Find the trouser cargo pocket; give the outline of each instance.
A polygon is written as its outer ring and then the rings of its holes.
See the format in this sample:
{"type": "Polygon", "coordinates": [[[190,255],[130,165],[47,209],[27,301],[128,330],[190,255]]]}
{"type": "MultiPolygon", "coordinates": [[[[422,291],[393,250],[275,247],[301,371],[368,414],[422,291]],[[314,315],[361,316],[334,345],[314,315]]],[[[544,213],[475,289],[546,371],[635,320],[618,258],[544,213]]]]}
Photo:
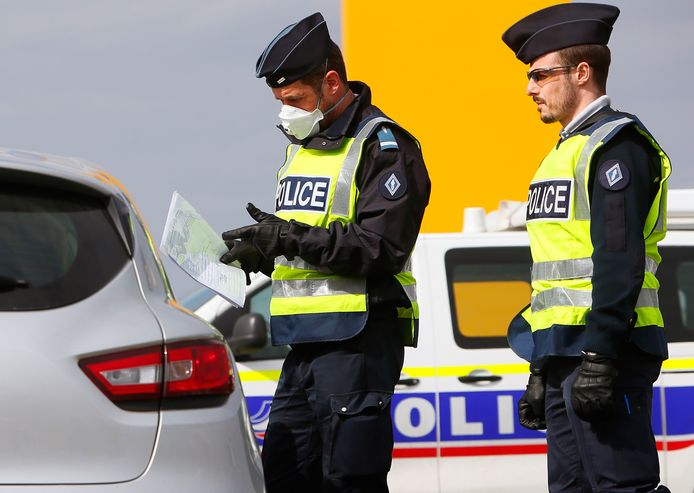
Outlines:
{"type": "Polygon", "coordinates": [[[387,392],[367,391],[332,395],[330,399],[331,411],[329,437],[329,443],[325,450],[329,474],[336,477],[362,475],[371,475],[386,472],[390,469],[392,458],[393,436],[390,409],[392,394],[387,392]]]}

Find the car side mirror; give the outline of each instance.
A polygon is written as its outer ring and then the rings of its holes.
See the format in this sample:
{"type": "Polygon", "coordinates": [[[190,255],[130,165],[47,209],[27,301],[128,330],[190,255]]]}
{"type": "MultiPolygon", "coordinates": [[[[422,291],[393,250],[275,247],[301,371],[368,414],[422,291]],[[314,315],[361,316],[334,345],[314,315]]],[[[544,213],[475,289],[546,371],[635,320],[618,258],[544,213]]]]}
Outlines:
{"type": "Polygon", "coordinates": [[[256,313],[248,313],[240,316],[235,323],[232,334],[227,340],[232,350],[233,354],[239,356],[248,355],[263,349],[267,343],[267,325],[263,316],[256,313]]]}

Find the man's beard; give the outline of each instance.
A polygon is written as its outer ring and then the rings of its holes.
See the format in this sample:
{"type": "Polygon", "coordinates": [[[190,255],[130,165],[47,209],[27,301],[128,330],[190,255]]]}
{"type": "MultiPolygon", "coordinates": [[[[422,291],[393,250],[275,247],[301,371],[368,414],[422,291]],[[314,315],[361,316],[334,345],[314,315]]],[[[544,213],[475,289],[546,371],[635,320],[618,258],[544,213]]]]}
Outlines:
{"type": "Polygon", "coordinates": [[[543,100],[546,109],[546,113],[541,113],[540,118],[543,123],[553,123],[561,120],[567,115],[572,114],[578,97],[576,88],[572,85],[562,81],[563,85],[557,96],[552,108],[549,107],[546,100],[543,100]]]}
{"type": "Polygon", "coordinates": [[[542,122],[546,124],[553,123],[557,121],[557,119],[554,115],[550,113],[546,114],[541,113],[540,117],[542,122]]]}

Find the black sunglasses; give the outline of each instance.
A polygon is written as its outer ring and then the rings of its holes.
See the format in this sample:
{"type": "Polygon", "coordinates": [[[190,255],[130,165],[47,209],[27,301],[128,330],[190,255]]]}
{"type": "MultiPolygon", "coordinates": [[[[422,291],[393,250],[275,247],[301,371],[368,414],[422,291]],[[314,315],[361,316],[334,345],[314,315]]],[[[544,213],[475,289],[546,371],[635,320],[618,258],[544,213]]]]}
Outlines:
{"type": "Polygon", "coordinates": [[[528,72],[527,75],[528,80],[532,80],[540,86],[542,86],[546,83],[552,78],[556,75],[563,72],[567,72],[572,69],[576,67],[576,65],[563,65],[559,66],[544,68],[538,68],[528,72]]]}

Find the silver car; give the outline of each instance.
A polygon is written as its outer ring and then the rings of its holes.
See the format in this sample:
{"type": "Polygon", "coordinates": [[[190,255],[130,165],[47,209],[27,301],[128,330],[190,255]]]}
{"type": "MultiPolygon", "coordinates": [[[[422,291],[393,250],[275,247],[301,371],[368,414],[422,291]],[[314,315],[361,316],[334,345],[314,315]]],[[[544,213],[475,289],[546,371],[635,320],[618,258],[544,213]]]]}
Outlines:
{"type": "Polygon", "coordinates": [[[264,491],[261,464],[233,357],[225,340],[216,330],[175,301],[153,241],[128,193],[112,176],[79,160],[0,148],[0,454],[0,492],[169,492],[190,491],[251,493],[264,491]]]}

